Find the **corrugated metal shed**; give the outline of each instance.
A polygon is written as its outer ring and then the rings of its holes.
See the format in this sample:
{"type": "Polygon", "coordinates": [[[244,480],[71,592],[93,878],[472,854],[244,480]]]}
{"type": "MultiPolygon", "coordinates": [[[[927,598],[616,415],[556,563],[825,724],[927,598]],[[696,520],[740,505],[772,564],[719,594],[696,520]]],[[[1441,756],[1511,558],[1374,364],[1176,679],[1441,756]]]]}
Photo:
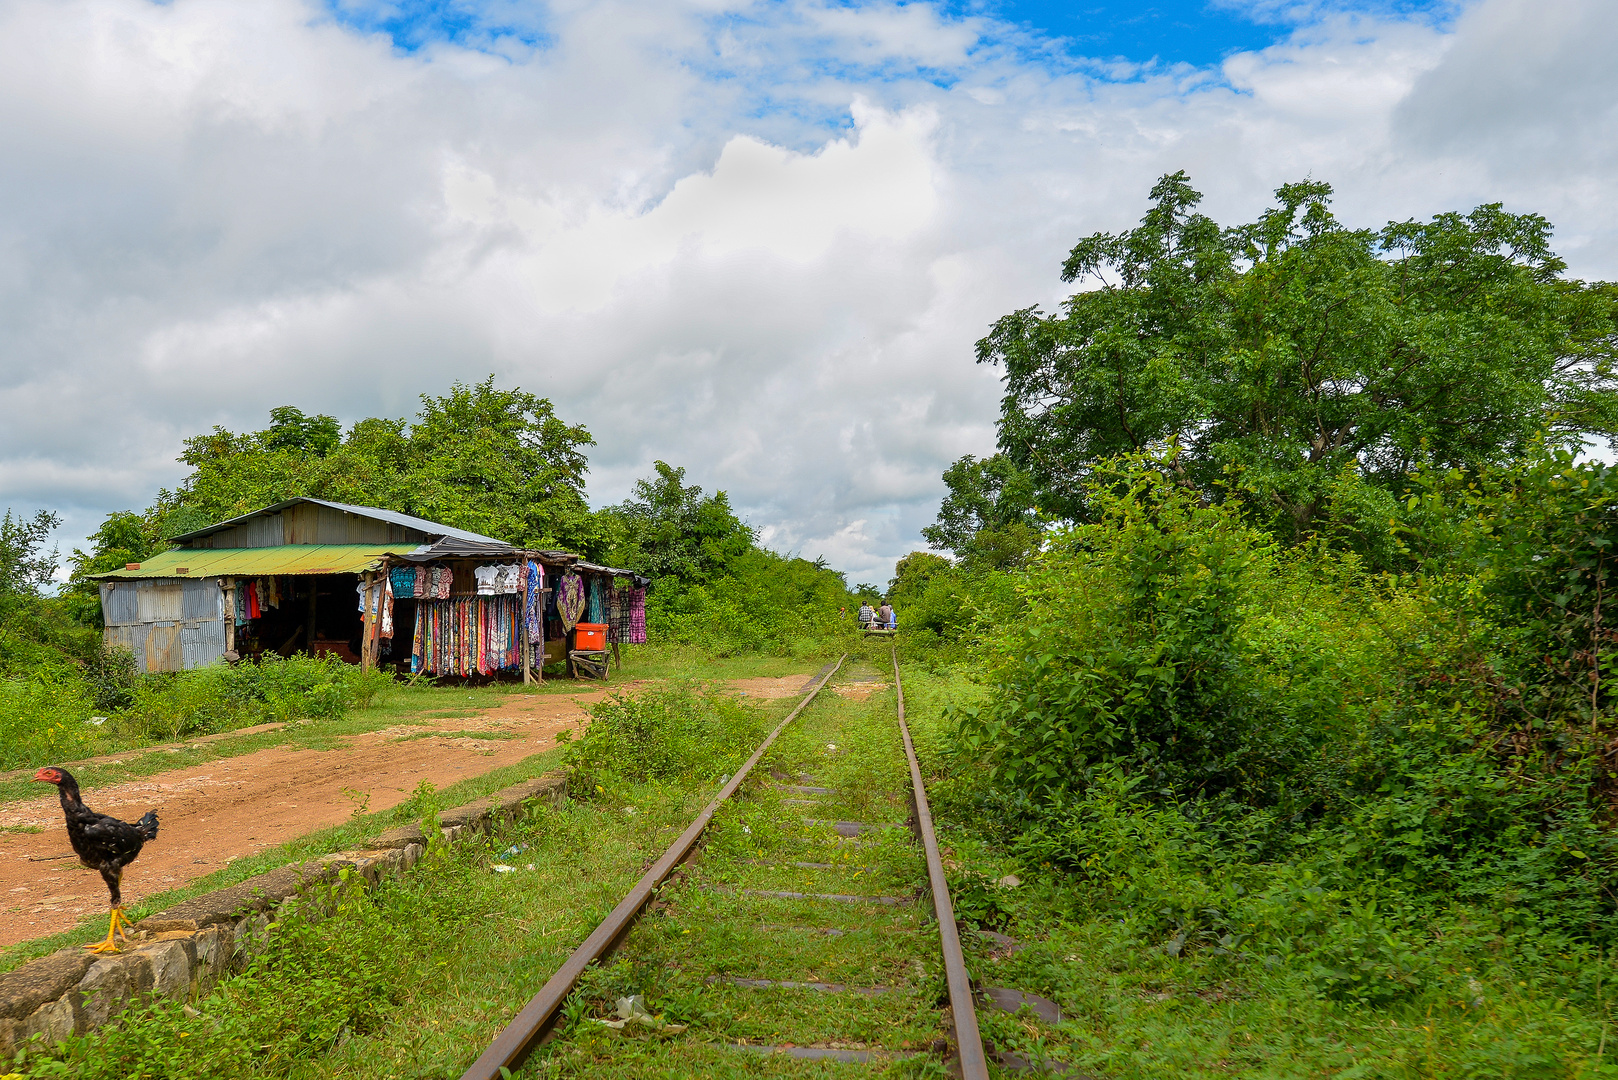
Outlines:
{"type": "Polygon", "coordinates": [[[480,544],[504,545],[503,541],[421,518],[379,508],[339,503],[306,497],[299,497],[268,506],[241,516],[171,538],[172,543],[181,544],[206,537],[224,530],[240,526],[257,518],[276,513],[301,504],[320,506],[409,528],[434,537],[452,537],[480,544]]]}
{"type": "Polygon", "coordinates": [[[364,545],[300,544],[258,548],[214,549],[173,549],[145,559],[136,570],[119,570],[93,576],[101,579],[132,580],[147,578],[197,578],[358,573],[373,568],[384,555],[396,550],[386,546],[364,545]]]}

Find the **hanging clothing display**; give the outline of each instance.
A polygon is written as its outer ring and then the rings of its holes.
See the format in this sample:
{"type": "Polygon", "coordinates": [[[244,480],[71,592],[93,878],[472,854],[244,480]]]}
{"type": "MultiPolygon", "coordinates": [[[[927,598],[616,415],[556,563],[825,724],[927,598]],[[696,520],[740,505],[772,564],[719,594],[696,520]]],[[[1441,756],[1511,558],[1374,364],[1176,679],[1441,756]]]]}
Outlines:
{"type": "Polygon", "coordinates": [[[388,639],[393,638],[393,609],[394,595],[392,585],[391,575],[383,575],[381,587],[382,593],[380,611],[381,623],[379,633],[379,638],[388,639]]]}
{"type": "Polygon", "coordinates": [[[246,612],[248,619],[256,619],[262,617],[262,609],[258,597],[258,581],[248,581],[246,589],[246,612]]]}
{"type": "Polygon", "coordinates": [[[633,589],[613,589],[609,610],[609,616],[612,627],[613,640],[625,644],[633,643],[632,611],[631,596],[633,589]]]}
{"type": "Polygon", "coordinates": [[[233,593],[234,620],[237,626],[245,625],[248,621],[245,583],[238,581],[233,593]]]}
{"type": "Polygon", "coordinates": [[[397,597],[412,597],[416,596],[415,585],[417,570],[413,567],[394,567],[389,572],[390,583],[392,594],[397,597]]]}
{"type": "Polygon", "coordinates": [[[586,607],[585,588],[583,579],[577,573],[570,570],[563,574],[559,581],[556,589],[558,610],[564,631],[571,631],[578,622],[586,607]]]}
{"type": "Polygon", "coordinates": [[[622,615],[625,607],[621,602],[621,591],[615,587],[609,587],[607,591],[607,611],[608,639],[609,643],[617,643],[626,640],[626,636],[620,633],[622,615]]]}
{"type": "Polygon", "coordinates": [[[607,615],[606,589],[610,588],[610,580],[600,575],[592,575],[588,580],[588,615],[584,621],[594,624],[605,624],[607,615]]]}
{"type": "Polygon", "coordinates": [[[526,565],[526,578],[527,592],[524,617],[526,633],[531,644],[543,646],[544,640],[544,574],[541,565],[530,560],[526,565]]]}
{"type": "Polygon", "coordinates": [[[636,588],[631,590],[626,590],[629,609],[629,617],[630,627],[627,642],[631,644],[647,644],[645,612],[645,589],[636,588]]]}
{"type": "Polygon", "coordinates": [[[473,569],[473,573],[476,583],[476,590],[479,595],[494,595],[498,590],[498,581],[503,575],[504,568],[499,566],[480,566],[473,569]]]}
{"type": "Polygon", "coordinates": [[[508,596],[465,596],[441,601],[429,601],[418,604],[410,670],[432,674],[465,676],[521,667],[522,604],[519,598],[508,596]]]}

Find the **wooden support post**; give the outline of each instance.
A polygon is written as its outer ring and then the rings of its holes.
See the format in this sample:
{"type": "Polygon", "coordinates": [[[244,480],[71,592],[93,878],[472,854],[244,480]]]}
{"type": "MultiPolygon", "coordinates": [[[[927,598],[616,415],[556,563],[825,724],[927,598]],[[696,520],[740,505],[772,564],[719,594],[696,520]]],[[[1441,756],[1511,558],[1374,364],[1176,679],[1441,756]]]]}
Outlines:
{"type": "Polygon", "coordinates": [[[622,663],[621,658],[620,645],[616,637],[612,644],[614,660],[616,660],[618,669],[621,671],[622,663]]]}
{"type": "Polygon", "coordinates": [[[529,608],[529,593],[526,559],[523,563],[523,587],[521,595],[523,604],[523,613],[519,621],[519,631],[521,635],[521,650],[523,681],[525,685],[532,684],[532,663],[533,649],[526,619],[529,608]]]}
{"type": "Polygon", "coordinates": [[[373,637],[379,621],[377,613],[373,613],[373,595],[376,579],[373,574],[365,574],[362,579],[363,590],[362,635],[360,660],[362,671],[369,672],[373,665],[373,637]]]}
{"type": "Polygon", "coordinates": [[[234,577],[221,580],[224,587],[223,595],[225,631],[224,635],[226,652],[235,652],[235,597],[236,583],[234,577]]]}

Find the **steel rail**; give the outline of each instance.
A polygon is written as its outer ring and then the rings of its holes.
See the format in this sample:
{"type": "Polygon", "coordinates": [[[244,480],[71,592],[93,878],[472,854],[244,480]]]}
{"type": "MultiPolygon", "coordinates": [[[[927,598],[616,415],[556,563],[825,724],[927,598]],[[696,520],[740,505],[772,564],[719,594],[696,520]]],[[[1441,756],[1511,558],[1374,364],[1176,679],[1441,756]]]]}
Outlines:
{"type": "Polygon", "coordinates": [[[688,857],[719,807],[733,795],[786,726],[814,699],[847,658],[845,653],[819,682],[777,726],[679,838],[667,850],[470,1067],[462,1074],[462,1080],[499,1080],[504,1072],[516,1070],[553,1029],[563,1004],[590,964],[610,953],[628,933],[641,910],[672,871],[688,857]]]}
{"type": "Polygon", "coordinates": [[[987,1065],[977,1021],[970,977],[966,967],[922,775],[905,717],[903,693],[895,647],[892,656],[899,723],[909,767],[918,828],[924,847],[935,914],[938,922],[946,977],[963,1080],[988,1080],[987,1065]]]}

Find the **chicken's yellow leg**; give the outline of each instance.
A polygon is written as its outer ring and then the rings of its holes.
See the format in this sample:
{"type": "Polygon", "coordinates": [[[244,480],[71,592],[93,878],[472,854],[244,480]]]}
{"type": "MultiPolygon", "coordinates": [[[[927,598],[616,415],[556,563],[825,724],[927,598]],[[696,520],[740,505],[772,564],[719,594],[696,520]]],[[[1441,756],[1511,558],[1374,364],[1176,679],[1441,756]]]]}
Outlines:
{"type": "Polygon", "coordinates": [[[92,952],[100,954],[115,953],[121,951],[115,940],[115,935],[123,936],[126,941],[128,935],[122,935],[121,920],[121,908],[115,907],[111,909],[108,934],[105,941],[83,946],[92,952]]]}

